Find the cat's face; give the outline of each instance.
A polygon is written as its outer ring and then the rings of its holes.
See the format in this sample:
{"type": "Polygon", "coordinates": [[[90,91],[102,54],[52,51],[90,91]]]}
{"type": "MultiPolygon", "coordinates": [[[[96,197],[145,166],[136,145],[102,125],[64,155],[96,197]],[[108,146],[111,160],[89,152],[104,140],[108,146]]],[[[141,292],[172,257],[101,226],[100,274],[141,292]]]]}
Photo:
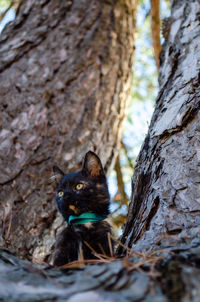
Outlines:
{"type": "Polygon", "coordinates": [[[107,184],[106,179],[101,162],[97,155],[90,151],[86,154],[83,164],[83,167],[81,171],[65,174],[57,167],[54,167],[54,175],[58,182],[56,200],[57,206],[59,210],[63,216],[66,221],[70,215],[78,216],[85,212],[89,212],[98,214],[106,217],[109,213],[109,196],[107,184]]]}

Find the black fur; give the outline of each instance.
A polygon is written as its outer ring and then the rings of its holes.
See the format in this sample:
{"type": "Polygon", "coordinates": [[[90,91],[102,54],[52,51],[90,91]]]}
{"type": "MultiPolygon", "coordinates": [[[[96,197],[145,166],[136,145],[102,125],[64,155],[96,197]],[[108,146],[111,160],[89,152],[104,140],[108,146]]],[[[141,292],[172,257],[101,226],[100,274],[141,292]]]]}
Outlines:
{"type": "MultiPolygon", "coordinates": [[[[77,216],[85,212],[89,212],[97,214],[106,218],[109,213],[109,195],[106,178],[101,162],[97,155],[89,150],[85,157],[82,170],[68,174],[64,174],[58,167],[54,167],[54,172],[55,178],[58,182],[57,189],[56,201],[58,209],[67,223],[70,215],[77,216]],[[75,187],[79,184],[83,185],[83,188],[79,190],[75,187]]],[[[111,233],[111,227],[105,220],[98,222],[90,222],[85,224],[75,225],[68,225],[58,236],[56,240],[54,255],[53,265],[60,266],[79,259],[80,253],[84,259],[95,259],[96,257],[88,245],[96,252],[100,254],[104,253],[110,257],[110,251],[108,241],[108,233],[111,233]]]]}

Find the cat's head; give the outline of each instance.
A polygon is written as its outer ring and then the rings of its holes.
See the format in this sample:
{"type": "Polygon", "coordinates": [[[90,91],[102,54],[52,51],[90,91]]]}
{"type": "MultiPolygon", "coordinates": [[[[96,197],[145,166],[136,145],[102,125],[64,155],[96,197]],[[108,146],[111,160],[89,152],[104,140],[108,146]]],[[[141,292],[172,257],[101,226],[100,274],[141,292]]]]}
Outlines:
{"type": "Polygon", "coordinates": [[[54,176],[57,182],[57,188],[56,201],[58,209],[61,213],[64,218],[67,222],[70,215],[78,216],[83,213],[88,212],[94,213],[106,217],[109,213],[109,195],[106,178],[101,162],[98,156],[94,152],[90,151],[87,152],[83,161],[83,165],[81,170],[72,173],[66,174],[59,168],[57,166],[53,166],[54,176]]]}

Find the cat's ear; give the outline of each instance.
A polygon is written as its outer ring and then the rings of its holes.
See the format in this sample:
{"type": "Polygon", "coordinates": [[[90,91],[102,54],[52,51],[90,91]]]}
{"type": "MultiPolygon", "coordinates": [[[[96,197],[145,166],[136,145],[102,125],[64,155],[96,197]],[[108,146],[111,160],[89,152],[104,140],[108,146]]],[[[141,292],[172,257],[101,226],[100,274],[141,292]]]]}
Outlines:
{"type": "Polygon", "coordinates": [[[57,183],[59,183],[65,174],[59,167],[55,166],[53,166],[53,176],[52,174],[51,179],[57,183]]]}
{"type": "Polygon", "coordinates": [[[97,155],[94,152],[90,151],[86,153],[83,163],[82,173],[85,175],[93,178],[98,177],[101,175],[104,175],[104,172],[101,161],[97,155]]]}

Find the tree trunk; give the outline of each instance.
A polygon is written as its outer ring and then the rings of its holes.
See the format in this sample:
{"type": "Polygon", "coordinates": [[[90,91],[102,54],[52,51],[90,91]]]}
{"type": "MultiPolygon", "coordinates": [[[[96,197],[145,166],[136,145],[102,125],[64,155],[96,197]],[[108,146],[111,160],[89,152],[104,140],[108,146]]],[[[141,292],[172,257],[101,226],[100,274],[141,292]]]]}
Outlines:
{"type": "MultiPolygon", "coordinates": [[[[154,248],[179,247],[188,249],[199,242],[200,224],[200,175],[199,171],[200,161],[200,128],[199,124],[200,118],[200,90],[199,86],[200,72],[200,28],[199,24],[200,4],[198,0],[194,1],[173,1],[171,17],[169,21],[171,25],[168,38],[164,45],[161,56],[161,66],[159,78],[160,84],[160,91],[156,101],[156,106],[148,133],[138,158],[132,183],[133,191],[126,224],[122,239],[123,244],[140,251],[154,248]]],[[[122,251],[121,247],[118,252],[122,251]]]]}
{"type": "Polygon", "coordinates": [[[98,153],[104,162],[106,170],[113,164],[117,154],[121,135],[121,126],[124,116],[131,83],[132,66],[133,62],[136,2],[131,0],[123,1],[104,1],[82,0],[65,1],[53,0],[49,1],[43,0],[37,1],[27,0],[22,2],[15,21],[7,26],[3,32],[0,43],[0,95],[1,99],[0,136],[0,159],[1,163],[0,178],[0,198],[1,202],[0,215],[2,223],[1,228],[2,235],[1,240],[2,245],[13,248],[19,252],[41,257],[47,254],[54,240],[55,233],[62,222],[56,216],[54,198],[55,190],[49,182],[52,167],[54,163],[60,165],[62,169],[69,172],[80,167],[82,156],[90,149],[98,153]]]}

